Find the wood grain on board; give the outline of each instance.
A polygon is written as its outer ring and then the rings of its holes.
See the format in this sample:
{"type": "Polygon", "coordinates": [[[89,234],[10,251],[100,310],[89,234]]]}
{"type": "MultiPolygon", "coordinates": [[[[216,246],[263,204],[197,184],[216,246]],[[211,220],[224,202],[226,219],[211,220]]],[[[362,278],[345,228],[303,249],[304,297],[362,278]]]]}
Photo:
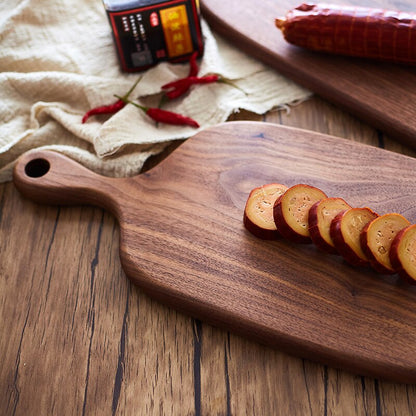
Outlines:
{"type": "Polygon", "coordinates": [[[416,223],[414,171],[416,160],[399,154],[316,133],[264,123],[235,122],[202,131],[182,145],[160,164],[146,173],[133,178],[114,179],[98,176],[65,157],[52,152],[32,153],[22,157],[15,170],[15,184],[23,194],[38,202],[60,204],[96,204],[112,212],[119,221],[121,262],[128,277],[152,296],[174,308],[235,332],[300,356],[358,373],[403,382],[416,382],[416,313],[413,306],[416,300],[415,288],[402,283],[395,277],[380,276],[370,270],[348,266],[337,256],[324,255],[311,245],[296,245],[285,241],[265,242],[250,235],[243,227],[242,216],[247,195],[252,188],[270,182],[280,182],[289,186],[299,183],[308,183],[321,188],[330,196],[341,196],[354,206],[369,206],[379,213],[399,212],[416,223]]]}
{"type": "MultiPolygon", "coordinates": [[[[416,149],[416,68],[377,62],[372,62],[362,59],[331,56],[307,51],[287,43],[278,29],[274,25],[274,18],[285,16],[286,12],[303,2],[295,0],[263,0],[258,2],[251,0],[202,0],[202,9],[203,15],[213,29],[250,55],[261,60],[286,76],[386,133],[396,140],[416,149]]],[[[416,12],[416,6],[412,0],[396,1],[374,0],[356,1],[333,0],[325,3],[344,4],[416,12]]]]}

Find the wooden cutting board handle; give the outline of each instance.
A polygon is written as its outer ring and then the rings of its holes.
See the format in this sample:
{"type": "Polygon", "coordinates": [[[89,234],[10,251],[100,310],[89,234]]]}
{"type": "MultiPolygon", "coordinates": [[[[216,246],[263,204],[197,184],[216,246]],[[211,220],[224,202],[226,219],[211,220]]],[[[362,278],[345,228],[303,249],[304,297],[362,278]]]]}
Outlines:
{"type": "Polygon", "coordinates": [[[52,151],[33,151],[23,155],[15,165],[13,174],[15,185],[24,196],[39,203],[67,205],[85,204],[103,207],[117,216],[120,211],[119,201],[123,194],[123,184],[126,180],[106,177],[96,174],[78,163],[59,153],[52,151]]]}

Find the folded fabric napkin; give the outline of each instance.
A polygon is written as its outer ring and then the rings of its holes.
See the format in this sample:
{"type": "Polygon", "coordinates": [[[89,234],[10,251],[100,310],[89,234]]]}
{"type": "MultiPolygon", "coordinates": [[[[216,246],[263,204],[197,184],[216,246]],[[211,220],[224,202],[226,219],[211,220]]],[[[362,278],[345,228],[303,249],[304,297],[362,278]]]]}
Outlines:
{"type": "MultiPolygon", "coordinates": [[[[190,138],[198,131],[191,127],[177,126],[155,123],[138,108],[128,105],[111,117],[95,116],[82,125],[82,116],[90,108],[115,102],[115,95],[124,95],[141,74],[142,78],[130,97],[147,105],[158,106],[161,96],[160,89],[163,84],[188,75],[189,64],[162,63],[140,74],[128,74],[121,71],[104,7],[101,0],[26,0],[7,2],[3,0],[0,22],[0,182],[11,181],[13,164],[21,154],[35,148],[52,149],[64,153],[96,172],[113,177],[128,176],[138,174],[147,158],[160,152],[174,140],[190,138]]],[[[198,121],[202,129],[225,121],[231,113],[244,109],[261,114],[275,107],[306,99],[310,93],[264,65],[244,54],[211,31],[206,23],[202,20],[205,49],[198,76],[215,73],[235,84],[239,88],[223,83],[195,86],[183,97],[168,103],[164,108],[190,117],[198,121]]]]}

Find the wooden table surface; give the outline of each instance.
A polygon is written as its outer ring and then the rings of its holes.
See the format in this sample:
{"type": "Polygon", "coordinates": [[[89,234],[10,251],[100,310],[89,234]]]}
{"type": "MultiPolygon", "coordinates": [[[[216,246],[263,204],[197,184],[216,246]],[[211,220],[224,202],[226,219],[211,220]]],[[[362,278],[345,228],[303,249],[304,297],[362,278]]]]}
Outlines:
{"type": "MultiPolygon", "coordinates": [[[[41,206],[22,198],[12,183],[0,185],[0,415],[275,415],[416,415],[416,386],[393,383],[354,375],[292,356],[208,325],[155,302],[130,283],[121,269],[119,257],[119,230],[116,220],[108,213],[95,207],[61,207],[41,206]]],[[[377,131],[317,97],[291,108],[290,112],[276,110],[262,116],[242,112],[232,118],[263,121],[309,129],[365,143],[415,157],[416,153],[389,139],[383,132],[377,131]]],[[[160,158],[148,162],[148,167],[154,165],[160,158]]]]}

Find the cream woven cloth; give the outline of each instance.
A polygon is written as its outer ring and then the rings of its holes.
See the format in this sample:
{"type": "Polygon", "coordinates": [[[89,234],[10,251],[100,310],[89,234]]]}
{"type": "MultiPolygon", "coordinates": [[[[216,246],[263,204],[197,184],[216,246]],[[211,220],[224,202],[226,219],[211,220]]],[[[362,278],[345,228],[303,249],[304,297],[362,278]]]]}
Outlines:
{"type": "MultiPolygon", "coordinates": [[[[104,6],[100,0],[0,0],[0,182],[11,180],[13,164],[21,154],[35,148],[54,149],[71,157],[96,172],[110,176],[130,176],[138,173],[149,156],[159,153],[173,140],[188,138],[196,133],[196,129],[154,123],[140,110],[130,104],[110,118],[92,118],[85,124],[81,123],[82,116],[89,108],[114,102],[114,94],[122,95],[128,91],[139,75],[121,72],[104,6]]],[[[224,122],[231,113],[243,109],[261,114],[275,107],[306,99],[311,93],[252,59],[214,34],[203,20],[205,53],[200,65],[199,75],[217,73],[239,86],[244,92],[223,83],[196,86],[184,97],[163,108],[195,118],[203,128],[224,122]]],[[[142,73],[143,77],[131,97],[155,106],[160,102],[160,85],[187,75],[188,65],[163,63],[142,73]]]]}

